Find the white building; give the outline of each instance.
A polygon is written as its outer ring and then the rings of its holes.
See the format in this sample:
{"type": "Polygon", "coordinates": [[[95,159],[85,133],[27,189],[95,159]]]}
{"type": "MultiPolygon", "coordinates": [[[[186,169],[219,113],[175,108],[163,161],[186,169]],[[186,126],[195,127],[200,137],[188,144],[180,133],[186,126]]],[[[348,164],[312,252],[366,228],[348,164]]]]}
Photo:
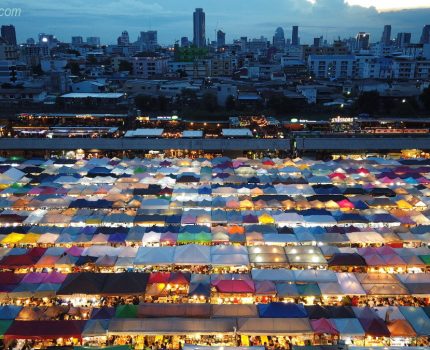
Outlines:
{"type": "Polygon", "coordinates": [[[313,76],[318,79],[350,79],[354,77],[355,56],[351,55],[310,55],[308,58],[308,68],[313,76]]]}
{"type": "Polygon", "coordinates": [[[146,79],[159,75],[161,75],[167,72],[168,68],[167,64],[168,60],[163,58],[151,57],[133,57],[131,61],[133,65],[133,75],[139,77],[146,79]]]}

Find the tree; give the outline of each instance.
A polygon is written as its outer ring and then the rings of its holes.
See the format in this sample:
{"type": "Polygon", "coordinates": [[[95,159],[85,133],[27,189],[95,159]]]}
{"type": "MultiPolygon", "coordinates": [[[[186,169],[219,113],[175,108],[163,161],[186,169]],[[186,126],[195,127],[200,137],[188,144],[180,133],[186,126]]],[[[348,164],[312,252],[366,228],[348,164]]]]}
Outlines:
{"type": "Polygon", "coordinates": [[[371,114],[376,113],[379,111],[380,101],[380,94],[376,91],[365,91],[367,92],[362,92],[356,102],[356,109],[357,107],[359,113],[366,113],[371,114]]]}
{"type": "Polygon", "coordinates": [[[430,87],[427,87],[422,93],[419,98],[420,100],[427,112],[430,112],[430,87]]]}
{"type": "Polygon", "coordinates": [[[267,107],[272,110],[278,114],[286,114],[296,112],[297,107],[295,101],[285,96],[277,95],[270,97],[267,103],[267,107]]]}
{"type": "Polygon", "coordinates": [[[229,110],[234,110],[236,107],[236,102],[234,96],[230,95],[229,95],[226,100],[225,105],[226,109],[229,110]]]}
{"type": "Polygon", "coordinates": [[[43,75],[43,71],[41,67],[41,64],[37,64],[39,65],[32,66],[32,70],[33,74],[38,75],[36,76],[40,76],[43,75]]]}
{"type": "Polygon", "coordinates": [[[217,98],[214,94],[209,93],[205,93],[202,98],[201,102],[202,108],[210,112],[214,112],[218,107],[217,98]]]}
{"type": "Polygon", "coordinates": [[[142,95],[139,95],[134,98],[134,102],[137,108],[143,111],[147,112],[152,110],[154,105],[154,100],[151,96],[140,94],[142,95]]]}
{"type": "Polygon", "coordinates": [[[74,75],[80,75],[80,67],[78,62],[73,60],[71,62],[70,60],[66,66],[67,69],[68,67],[71,71],[71,74],[74,75]]]}
{"type": "Polygon", "coordinates": [[[127,71],[131,74],[133,71],[133,66],[130,62],[125,60],[121,60],[119,64],[119,71],[127,71]]]}

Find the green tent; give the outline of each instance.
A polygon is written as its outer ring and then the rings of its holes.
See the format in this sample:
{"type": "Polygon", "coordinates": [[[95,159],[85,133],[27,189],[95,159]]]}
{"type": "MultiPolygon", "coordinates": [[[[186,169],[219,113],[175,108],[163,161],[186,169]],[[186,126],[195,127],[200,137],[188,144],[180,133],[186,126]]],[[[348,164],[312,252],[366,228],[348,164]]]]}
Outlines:
{"type": "Polygon", "coordinates": [[[131,304],[127,304],[125,305],[121,305],[116,308],[115,318],[136,318],[137,316],[137,312],[138,310],[136,305],[131,304]]]}
{"type": "Polygon", "coordinates": [[[0,320],[0,339],[3,339],[4,335],[9,328],[10,326],[13,322],[13,320],[0,320]]]}
{"type": "Polygon", "coordinates": [[[188,232],[184,232],[178,234],[177,242],[180,243],[194,243],[196,240],[196,235],[188,232]]]}
{"type": "Polygon", "coordinates": [[[314,283],[310,283],[308,284],[298,284],[296,285],[300,295],[303,296],[320,296],[321,294],[320,288],[319,288],[318,284],[314,283]]]}
{"type": "Polygon", "coordinates": [[[202,232],[195,235],[195,239],[196,243],[208,243],[212,242],[212,237],[211,233],[203,232],[202,232]]]}
{"type": "Polygon", "coordinates": [[[418,256],[426,265],[430,265],[430,255],[418,255],[418,256]]]}
{"type": "Polygon", "coordinates": [[[138,174],[147,172],[147,168],[143,167],[137,167],[136,169],[135,167],[134,174],[138,174]]]}

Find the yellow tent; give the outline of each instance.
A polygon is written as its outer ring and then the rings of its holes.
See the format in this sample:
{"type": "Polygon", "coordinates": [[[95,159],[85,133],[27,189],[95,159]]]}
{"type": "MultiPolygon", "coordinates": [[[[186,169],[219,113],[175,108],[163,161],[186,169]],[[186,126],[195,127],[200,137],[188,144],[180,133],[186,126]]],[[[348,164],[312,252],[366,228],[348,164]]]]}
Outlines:
{"type": "Polygon", "coordinates": [[[413,207],[412,205],[405,200],[402,199],[402,200],[397,201],[396,203],[398,207],[398,208],[403,209],[412,209],[413,207]]]}
{"type": "Polygon", "coordinates": [[[26,233],[23,238],[18,242],[21,244],[36,244],[38,241],[41,235],[42,234],[30,233],[26,233]]]}
{"type": "Polygon", "coordinates": [[[25,234],[17,233],[13,232],[9,234],[0,242],[3,244],[14,244],[20,241],[24,238],[25,234]]]}
{"type": "Polygon", "coordinates": [[[275,223],[275,221],[273,217],[266,213],[265,213],[259,216],[259,223],[262,224],[271,224],[275,223]]]}

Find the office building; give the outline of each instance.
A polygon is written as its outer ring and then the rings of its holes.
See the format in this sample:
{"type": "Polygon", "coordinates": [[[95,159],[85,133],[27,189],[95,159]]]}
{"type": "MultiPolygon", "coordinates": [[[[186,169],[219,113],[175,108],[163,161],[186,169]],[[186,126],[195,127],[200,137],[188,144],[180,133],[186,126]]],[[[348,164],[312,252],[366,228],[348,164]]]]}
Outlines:
{"type": "Polygon", "coordinates": [[[283,50],[285,47],[285,36],[284,31],[282,27],[278,27],[275,32],[274,36],[273,37],[273,45],[276,49],[281,50],[283,50]]]}
{"type": "Polygon", "coordinates": [[[421,39],[420,40],[420,44],[430,44],[430,25],[425,25],[422,31],[421,39]]]}
{"type": "Polygon", "coordinates": [[[359,32],[356,37],[356,43],[355,48],[357,51],[364,50],[368,50],[369,48],[370,34],[368,33],[363,32],[359,32]]]}
{"type": "Polygon", "coordinates": [[[123,31],[119,37],[117,39],[117,44],[120,46],[128,46],[130,44],[129,35],[127,31],[123,31]]]}
{"type": "Polygon", "coordinates": [[[86,43],[89,45],[96,46],[100,46],[100,37],[87,37],[86,39],[86,43]]]}
{"type": "Polygon", "coordinates": [[[218,30],[217,33],[217,47],[220,47],[225,46],[225,40],[226,34],[222,30],[218,30]]]}
{"type": "Polygon", "coordinates": [[[189,47],[190,45],[189,38],[185,36],[183,37],[181,37],[181,47],[189,47]]]}
{"type": "Polygon", "coordinates": [[[298,46],[300,44],[299,35],[299,27],[297,26],[293,26],[292,29],[292,37],[291,44],[294,46],[298,46]]]}
{"type": "Polygon", "coordinates": [[[383,33],[381,39],[381,43],[385,45],[389,45],[391,42],[391,25],[385,25],[384,28],[383,33]]]}
{"type": "Polygon", "coordinates": [[[397,34],[396,42],[396,46],[400,48],[404,48],[405,47],[411,43],[411,33],[403,32],[397,34]]]}
{"type": "Polygon", "coordinates": [[[205,14],[202,8],[196,8],[196,9],[193,14],[193,43],[196,47],[200,48],[206,46],[205,24],[205,14]]]}
{"type": "Polygon", "coordinates": [[[78,46],[83,45],[83,37],[81,36],[72,36],[72,46],[78,46]]]}
{"type": "Polygon", "coordinates": [[[1,37],[10,45],[17,45],[16,35],[15,26],[13,25],[2,25],[1,28],[1,37]]]}
{"type": "Polygon", "coordinates": [[[158,45],[158,32],[154,30],[149,30],[151,31],[144,31],[140,32],[140,35],[138,39],[138,43],[143,46],[143,49],[146,50],[151,51],[155,49],[158,45]]]}

